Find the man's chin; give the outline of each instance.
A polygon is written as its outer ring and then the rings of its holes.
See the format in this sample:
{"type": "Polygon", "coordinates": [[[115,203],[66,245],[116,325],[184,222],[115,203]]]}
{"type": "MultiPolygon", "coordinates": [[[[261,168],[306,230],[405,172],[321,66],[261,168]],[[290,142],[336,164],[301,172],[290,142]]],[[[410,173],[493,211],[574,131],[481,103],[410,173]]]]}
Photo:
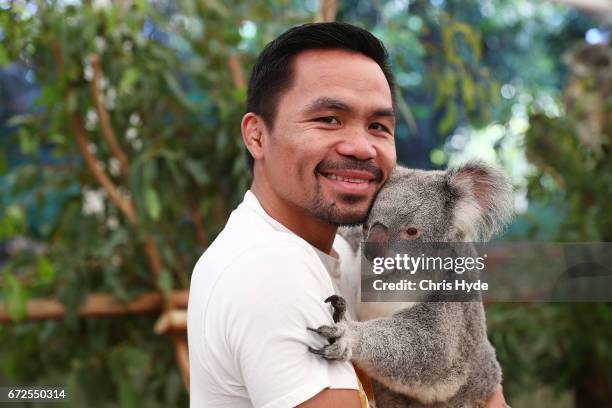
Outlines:
{"type": "Polygon", "coordinates": [[[370,205],[373,199],[369,194],[330,194],[326,195],[316,195],[317,198],[310,207],[312,214],[321,219],[333,225],[340,226],[356,225],[361,224],[366,220],[370,205]]]}
{"type": "Polygon", "coordinates": [[[344,217],[336,220],[333,224],[340,227],[349,227],[358,226],[362,224],[366,221],[367,216],[360,216],[356,217],[344,217]]]}
{"type": "Polygon", "coordinates": [[[366,204],[372,201],[372,197],[368,195],[344,194],[338,194],[334,201],[339,204],[343,206],[350,206],[363,205],[367,207],[366,204]]]}
{"type": "Polygon", "coordinates": [[[349,226],[362,224],[367,219],[367,207],[363,209],[351,208],[346,208],[331,206],[325,211],[318,211],[316,215],[320,218],[331,224],[339,226],[349,226]]]}

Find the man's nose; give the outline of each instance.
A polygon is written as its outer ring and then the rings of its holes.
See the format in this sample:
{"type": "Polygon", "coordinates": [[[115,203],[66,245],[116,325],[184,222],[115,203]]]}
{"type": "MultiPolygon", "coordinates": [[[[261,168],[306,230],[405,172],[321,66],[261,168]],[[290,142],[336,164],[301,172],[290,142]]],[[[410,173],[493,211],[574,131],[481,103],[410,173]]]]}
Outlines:
{"type": "Polygon", "coordinates": [[[377,152],[372,142],[370,135],[363,131],[354,131],[347,135],[344,140],[337,145],[337,152],[342,155],[355,157],[360,160],[368,160],[376,157],[377,152]]]}

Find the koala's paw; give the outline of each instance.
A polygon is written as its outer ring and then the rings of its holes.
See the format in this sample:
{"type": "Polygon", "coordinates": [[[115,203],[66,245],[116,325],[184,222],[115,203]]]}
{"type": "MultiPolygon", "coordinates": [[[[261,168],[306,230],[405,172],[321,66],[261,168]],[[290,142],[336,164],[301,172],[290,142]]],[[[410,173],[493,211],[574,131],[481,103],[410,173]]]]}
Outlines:
{"type": "Polygon", "coordinates": [[[306,328],[309,330],[317,333],[326,339],[331,343],[333,343],[344,335],[347,327],[343,324],[336,324],[332,326],[323,325],[316,329],[312,328],[306,328]]]}
{"type": "Polygon", "coordinates": [[[320,349],[309,347],[309,351],[322,357],[329,360],[336,360],[349,361],[352,355],[350,338],[346,324],[341,323],[330,326],[321,326],[316,329],[309,328],[307,329],[317,333],[321,336],[328,340],[330,344],[325,346],[320,349]]]}
{"type": "Polygon", "coordinates": [[[334,322],[338,323],[339,321],[343,320],[346,312],[347,306],[346,300],[342,297],[337,295],[332,295],[325,299],[325,303],[330,303],[334,309],[333,318],[334,322]]]}
{"type": "Polygon", "coordinates": [[[327,345],[320,349],[315,349],[309,346],[309,351],[315,354],[319,355],[328,360],[332,360],[349,361],[351,357],[351,351],[349,347],[344,347],[342,346],[344,342],[335,342],[335,343],[327,345]]]}

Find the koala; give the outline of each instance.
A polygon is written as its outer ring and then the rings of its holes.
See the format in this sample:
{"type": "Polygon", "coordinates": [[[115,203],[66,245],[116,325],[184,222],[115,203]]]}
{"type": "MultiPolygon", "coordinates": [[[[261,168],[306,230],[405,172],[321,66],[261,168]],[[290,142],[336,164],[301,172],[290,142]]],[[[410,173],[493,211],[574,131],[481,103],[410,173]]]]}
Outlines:
{"type": "MultiPolygon", "coordinates": [[[[486,336],[485,315],[479,292],[476,301],[456,302],[435,301],[358,303],[357,315],[360,321],[351,321],[345,314],[347,304],[344,298],[334,294],[325,300],[334,306],[334,325],[308,329],[328,340],[329,344],[320,349],[309,350],[329,360],[351,360],[372,378],[377,408],[435,408],[484,407],[485,400],[501,382],[502,373],[493,348],[486,336]]],[[[448,171],[422,171],[397,166],[375,199],[363,228],[363,242],[467,242],[486,241],[512,218],[512,187],[505,175],[497,169],[480,162],[469,162],[448,171]]],[[[358,245],[354,229],[343,233],[355,249],[358,245]]]]}

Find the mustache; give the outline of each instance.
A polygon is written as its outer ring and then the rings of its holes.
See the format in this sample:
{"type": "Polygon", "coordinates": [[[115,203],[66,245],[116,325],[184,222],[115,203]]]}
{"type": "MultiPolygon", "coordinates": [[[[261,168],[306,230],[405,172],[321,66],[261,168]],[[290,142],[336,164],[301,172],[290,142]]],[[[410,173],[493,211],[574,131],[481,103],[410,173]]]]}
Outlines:
{"type": "Polygon", "coordinates": [[[349,157],[334,161],[326,160],[321,162],[316,166],[315,171],[319,173],[327,173],[334,170],[357,170],[366,171],[372,174],[374,181],[378,182],[382,181],[383,175],[382,170],[370,161],[364,161],[353,158],[347,158],[349,157]]]}

